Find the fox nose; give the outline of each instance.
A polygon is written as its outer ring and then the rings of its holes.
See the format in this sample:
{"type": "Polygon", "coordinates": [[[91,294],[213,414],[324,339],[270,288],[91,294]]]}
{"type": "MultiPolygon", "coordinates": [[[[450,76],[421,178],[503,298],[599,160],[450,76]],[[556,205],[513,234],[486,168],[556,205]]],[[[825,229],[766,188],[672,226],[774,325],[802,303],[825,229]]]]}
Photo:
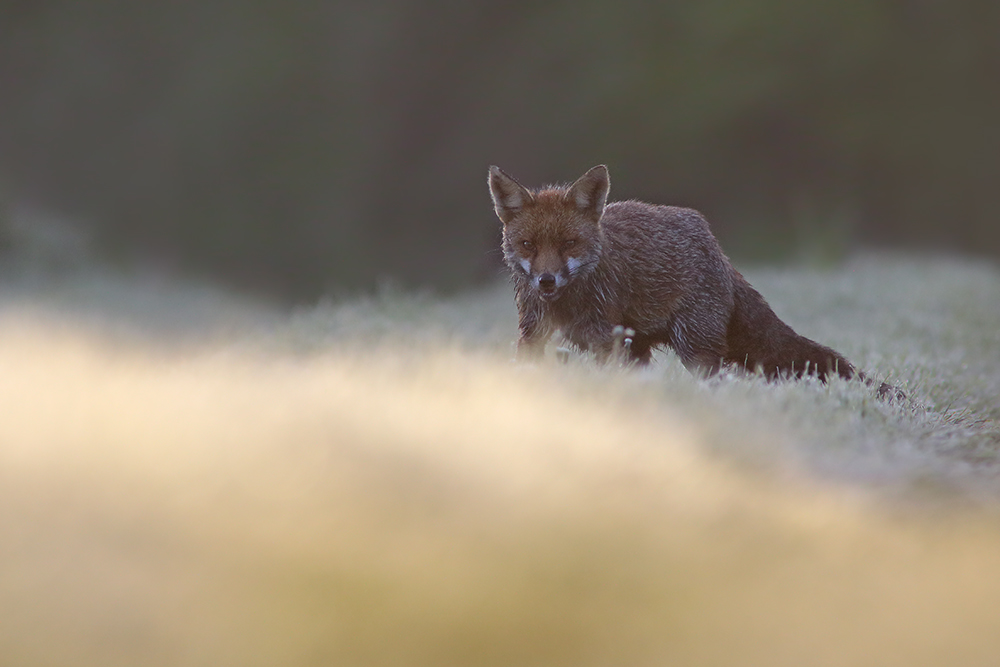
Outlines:
{"type": "Polygon", "coordinates": [[[550,292],[554,290],[556,286],[556,279],[554,275],[549,273],[544,273],[539,276],[539,289],[543,292],[550,292]]]}

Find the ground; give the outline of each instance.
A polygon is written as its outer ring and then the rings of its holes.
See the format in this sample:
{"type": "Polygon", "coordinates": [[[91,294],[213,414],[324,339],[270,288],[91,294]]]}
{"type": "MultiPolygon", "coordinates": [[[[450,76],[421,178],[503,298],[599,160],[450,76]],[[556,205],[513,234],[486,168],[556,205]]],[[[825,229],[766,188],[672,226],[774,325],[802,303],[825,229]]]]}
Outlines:
{"type": "Polygon", "coordinates": [[[0,526],[0,654],[16,665],[945,665],[992,665],[1000,648],[1000,482],[1000,271],[991,264],[958,259],[863,255],[836,267],[748,270],[744,273],[794,329],[840,351],[868,373],[905,389],[907,400],[886,403],[861,382],[778,382],[729,373],[710,379],[692,377],[668,351],[648,369],[597,368],[584,354],[532,365],[511,364],[517,316],[505,283],[446,299],[385,288],[372,297],[329,300],[293,311],[164,277],[71,267],[46,275],[8,275],[0,290],[0,526]]]}

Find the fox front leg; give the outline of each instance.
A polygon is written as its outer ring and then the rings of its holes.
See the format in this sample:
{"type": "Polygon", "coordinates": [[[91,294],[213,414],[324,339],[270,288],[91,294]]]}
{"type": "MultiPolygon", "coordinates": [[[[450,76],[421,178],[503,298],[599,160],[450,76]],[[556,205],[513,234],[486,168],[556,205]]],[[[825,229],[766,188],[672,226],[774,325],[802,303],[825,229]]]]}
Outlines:
{"type": "Polygon", "coordinates": [[[613,326],[603,321],[591,321],[579,324],[568,332],[569,340],[581,350],[592,352],[599,365],[605,365],[611,361],[620,361],[626,357],[627,352],[623,345],[625,327],[613,326]]]}
{"type": "Polygon", "coordinates": [[[520,315],[519,327],[520,333],[515,357],[518,361],[537,360],[544,356],[545,347],[553,332],[552,328],[547,326],[530,312],[520,315]]]}
{"type": "Polygon", "coordinates": [[[612,336],[610,344],[606,343],[598,353],[598,361],[603,364],[609,362],[622,366],[645,366],[651,361],[651,348],[646,337],[637,334],[636,329],[617,325],[612,329],[612,336]]]}

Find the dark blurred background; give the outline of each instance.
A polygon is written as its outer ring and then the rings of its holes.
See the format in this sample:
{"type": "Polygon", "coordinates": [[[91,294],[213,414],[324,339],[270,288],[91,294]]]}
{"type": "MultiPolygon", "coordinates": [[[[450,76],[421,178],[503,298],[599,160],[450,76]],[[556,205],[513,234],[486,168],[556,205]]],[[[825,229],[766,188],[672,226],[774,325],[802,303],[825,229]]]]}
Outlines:
{"type": "Polygon", "coordinates": [[[485,182],[488,164],[498,164],[528,185],[572,179],[598,162],[610,165],[613,199],[634,197],[701,208],[732,257],[746,261],[841,253],[858,246],[926,248],[1000,256],[1000,4],[992,0],[759,0],[511,2],[385,0],[373,3],[272,0],[89,0],[7,0],[0,5],[0,190],[9,209],[29,207],[58,213],[90,230],[107,257],[145,261],[279,297],[305,300],[328,291],[368,287],[386,276],[404,284],[454,290],[498,275],[497,232],[485,182]]]}

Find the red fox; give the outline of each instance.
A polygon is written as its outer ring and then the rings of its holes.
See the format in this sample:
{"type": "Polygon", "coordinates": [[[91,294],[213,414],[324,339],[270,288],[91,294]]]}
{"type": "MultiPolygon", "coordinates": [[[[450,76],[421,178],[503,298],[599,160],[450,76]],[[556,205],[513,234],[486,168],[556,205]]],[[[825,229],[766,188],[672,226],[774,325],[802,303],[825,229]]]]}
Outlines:
{"type": "Polygon", "coordinates": [[[490,168],[488,181],[496,213],[503,224],[503,255],[513,274],[520,333],[516,354],[519,358],[540,356],[548,339],[557,329],[577,348],[593,351],[602,362],[610,358],[622,328],[634,329],[626,354],[629,362],[648,364],[655,346],[671,347],[689,370],[713,375],[725,364],[762,372],[769,378],[814,373],[824,381],[831,372],[846,378],[863,377],[843,355],[796,333],[775,314],[764,299],[730,263],[702,215],[695,210],[630,201],[606,203],[610,185],[607,167],[599,164],[568,187],[552,187],[532,192],[496,166],[490,168]]]}

